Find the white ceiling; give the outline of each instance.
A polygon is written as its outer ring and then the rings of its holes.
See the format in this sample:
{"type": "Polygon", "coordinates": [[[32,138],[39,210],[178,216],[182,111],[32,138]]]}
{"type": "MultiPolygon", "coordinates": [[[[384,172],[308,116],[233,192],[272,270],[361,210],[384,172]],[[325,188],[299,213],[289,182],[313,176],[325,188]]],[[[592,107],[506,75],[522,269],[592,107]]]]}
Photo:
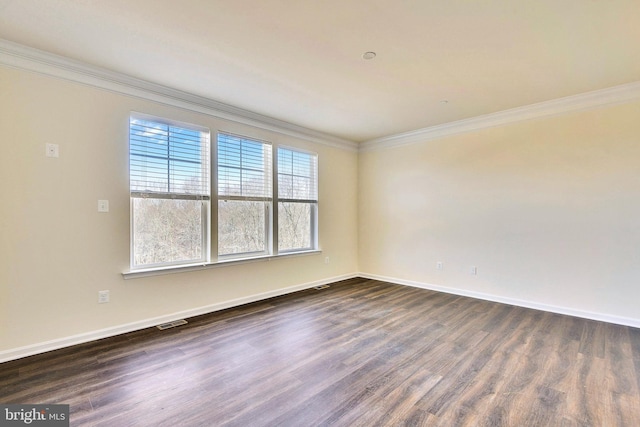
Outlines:
{"type": "Polygon", "coordinates": [[[0,38],[150,81],[349,140],[359,142],[640,80],[640,0],[307,0],[0,0],[0,38]],[[375,51],[378,57],[367,62],[360,57],[365,51],[375,51]]]}

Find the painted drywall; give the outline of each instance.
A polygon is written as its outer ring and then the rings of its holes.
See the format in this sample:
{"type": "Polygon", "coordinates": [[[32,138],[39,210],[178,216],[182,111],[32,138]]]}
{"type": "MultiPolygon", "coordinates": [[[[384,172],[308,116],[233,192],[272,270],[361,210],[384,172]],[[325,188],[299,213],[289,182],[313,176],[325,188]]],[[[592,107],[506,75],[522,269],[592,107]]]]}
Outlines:
{"type": "Polygon", "coordinates": [[[519,301],[529,306],[558,308],[599,318],[624,319],[640,324],[640,138],[640,101],[516,123],[414,144],[362,152],[359,159],[359,264],[362,272],[372,276],[389,278],[398,282],[509,301],[519,301]],[[469,274],[473,266],[477,266],[477,275],[469,274]],[[443,270],[436,269],[438,261],[443,262],[443,270]]]}
{"type": "Polygon", "coordinates": [[[149,101],[21,70],[0,67],[0,195],[0,353],[58,340],[208,306],[274,293],[294,287],[352,274],[357,271],[357,153],[284,135],[149,101]],[[319,238],[322,253],[182,273],[125,280],[122,275],[129,267],[128,121],[131,110],[208,127],[211,131],[224,130],[316,152],[319,157],[319,238]],[[60,158],[45,157],[45,143],[60,144],[60,158]],[[108,304],[97,304],[98,291],[109,289],[111,300],[108,304]],[[98,213],[98,199],[110,200],[110,213],[98,213]]]}

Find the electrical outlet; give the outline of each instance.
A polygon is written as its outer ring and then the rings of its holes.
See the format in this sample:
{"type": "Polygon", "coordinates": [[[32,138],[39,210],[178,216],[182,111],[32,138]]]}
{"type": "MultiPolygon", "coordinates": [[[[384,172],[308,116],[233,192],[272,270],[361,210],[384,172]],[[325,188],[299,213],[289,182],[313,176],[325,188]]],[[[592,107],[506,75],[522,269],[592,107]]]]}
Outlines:
{"type": "Polygon", "coordinates": [[[325,264],[329,264],[330,260],[330,259],[329,257],[325,257],[325,261],[324,262],[325,264]]]}
{"type": "Polygon", "coordinates": [[[107,200],[98,200],[98,212],[109,212],[109,201],[107,200]]]}
{"type": "Polygon", "coordinates": [[[438,270],[443,270],[443,262],[439,261],[436,264],[437,271],[438,270]]]}
{"type": "Polygon", "coordinates": [[[110,295],[109,290],[101,290],[103,291],[98,291],[98,304],[107,303],[110,301],[110,295]]]}
{"type": "Polygon", "coordinates": [[[59,156],[59,145],[57,144],[47,143],[46,146],[46,155],[47,157],[58,158],[59,156]]]}

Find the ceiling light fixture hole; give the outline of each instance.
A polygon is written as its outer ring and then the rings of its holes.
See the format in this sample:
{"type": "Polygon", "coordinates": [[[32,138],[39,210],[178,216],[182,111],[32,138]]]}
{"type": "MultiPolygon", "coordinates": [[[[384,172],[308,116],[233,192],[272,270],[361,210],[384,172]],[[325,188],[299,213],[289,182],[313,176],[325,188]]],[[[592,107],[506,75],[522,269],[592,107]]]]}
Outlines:
{"type": "Polygon", "coordinates": [[[362,57],[363,59],[368,60],[374,59],[376,57],[376,53],[372,51],[369,51],[364,53],[363,52],[362,57]]]}

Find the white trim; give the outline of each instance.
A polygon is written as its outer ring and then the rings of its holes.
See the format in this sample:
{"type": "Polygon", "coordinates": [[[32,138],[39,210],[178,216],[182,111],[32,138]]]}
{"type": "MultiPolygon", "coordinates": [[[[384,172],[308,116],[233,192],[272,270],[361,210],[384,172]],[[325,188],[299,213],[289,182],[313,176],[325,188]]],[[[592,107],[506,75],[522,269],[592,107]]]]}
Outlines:
{"type": "Polygon", "coordinates": [[[457,121],[447,123],[367,141],[360,144],[360,151],[368,151],[393,147],[432,140],[448,136],[507,124],[531,119],[554,116],[571,112],[586,110],[608,105],[615,105],[640,99],[640,81],[627,84],[529,105],[457,121]]]}
{"type": "Polygon", "coordinates": [[[210,313],[295,292],[327,284],[358,277],[357,273],[353,273],[329,278],[262,293],[196,308],[121,325],[62,338],[8,350],[0,351],[0,363],[75,345],[110,337],[155,326],[160,324],[210,313]]]}
{"type": "Polygon", "coordinates": [[[548,312],[604,322],[638,328],[640,328],[640,319],[623,317],[602,313],[592,312],[565,307],[556,306],[495,295],[455,288],[445,287],[433,284],[364,273],[358,273],[358,277],[398,284],[450,294],[468,297],[505,304],[548,312]]]}
{"type": "Polygon", "coordinates": [[[348,140],[259,114],[210,99],[188,93],[81,62],[5,40],[0,38],[0,65],[38,73],[107,90],[115,93],[122,94],[188,110],[325,145],[352,151],[369,151],[428,141],[448,136],[536,118],[547,117],[561,114],[628,102],[640,99],[640,81],[497,112],[370,140],[359,144],[348,140]]]}
{"type": "Polygon", "coordinates": [[[197,263],[185,265],[173,265],[148,268],[135,269],[123,272],[122,275],[126,280],[130,279],[153,276],[179,273],[236,265],[259,262],[263,262],[278,259],[290,257],[295,257],[321,254],[323,250],[309,250],[270,255],[261,255],[243,258],[223,258],[213,262],[197,263]]]}
{"type": "Polygon", "coordinates": [[[274,132],[299,138],[312,142],[356,152],[358,147],[357,143],[246,110],[206,98],[181,91],[116,72],[22,45],[0,38],[0,65],[38,73],[107,90],[115,93],[122,94],[192,111],[274,132]]]}

